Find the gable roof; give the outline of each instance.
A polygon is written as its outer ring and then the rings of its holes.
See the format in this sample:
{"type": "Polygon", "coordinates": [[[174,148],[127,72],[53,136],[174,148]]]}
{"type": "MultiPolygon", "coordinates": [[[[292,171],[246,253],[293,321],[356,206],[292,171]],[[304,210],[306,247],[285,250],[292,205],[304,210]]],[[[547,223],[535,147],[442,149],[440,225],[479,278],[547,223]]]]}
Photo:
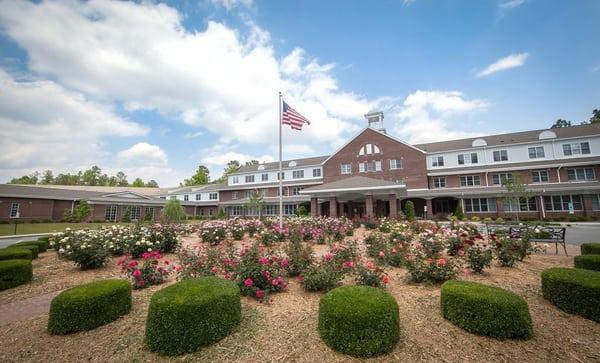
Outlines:
{"type": "Polygon", "coordinates": [[[469,138],[452,140],[437,142],[418,144],[415,146],[430,153],[473,148],[472,144],[475,139],[482,139],[486,141],[488,147],[540,141],[552,140],[596,135],[600,135],[600,124],[587,124],[561,128],[546,129],[542,129],[519,132],[491,135],[469,138]],[[558,136],[554,139],[539,140],[539,134],[544,131],[552,131],[558,136]]]}
{"type": "MultiPolygon", "coordinates": [[[[240,173],[247,173],[261,171],[277,171],[279,168],[279,161],[274,162],[264,163],[259,164],[247,165],[242,166],[235,172],[230,175],[234,175],[240,173]],[[260,166],[264,166],[264,169],[259,170],[258,167],[260,166]]],[[[303,158],[295,159],[283,160],[283,169],[291,169],[288,165],[292,161],[296,162],[296,166],[292,167],[293,168],[316,165],[321,165],[328,156],[318,156],[316,157],[303,158]]]]}

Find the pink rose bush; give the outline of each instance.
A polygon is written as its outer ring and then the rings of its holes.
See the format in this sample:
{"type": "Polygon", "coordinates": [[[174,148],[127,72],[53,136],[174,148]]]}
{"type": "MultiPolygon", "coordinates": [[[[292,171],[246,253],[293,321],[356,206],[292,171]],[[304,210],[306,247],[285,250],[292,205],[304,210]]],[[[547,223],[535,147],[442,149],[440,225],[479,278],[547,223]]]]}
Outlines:
{"type": "Polygon", "coordinates": [[[161,284],[170,273],[179,269],[179,267],[173,264],[168,260],[162,260],[162,256],[159,252],[153,251],[155,252],[147,252],[142,255],[143,261],[141,265],[137,260],[132,259],[129,257],[124,257],[118,260],[117,264],[121,267],[122,272],[128,280],[130,280],[134,289],[139,289],[148,287],[154,285],[161,284]]]}

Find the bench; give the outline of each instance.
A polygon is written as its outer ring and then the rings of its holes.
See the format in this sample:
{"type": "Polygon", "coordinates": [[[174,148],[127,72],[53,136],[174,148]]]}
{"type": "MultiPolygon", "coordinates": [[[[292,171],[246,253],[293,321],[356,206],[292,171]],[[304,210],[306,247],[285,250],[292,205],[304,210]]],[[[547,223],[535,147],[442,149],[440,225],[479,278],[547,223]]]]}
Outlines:
{"type": "Polygon", "coordinates": [[[519,226],[517,227],[511,227],[509,231],[511,237],[520,238],[525,235],[528,231],[534,232],[533,233],[531,240],[536,242],[553,243],[555,244],[555,253],[558,254],[558,244],[562,245],[566,256],[568,256],[565,239],[566,233],[566,228],[562,227],[542,226],[537,226],[532,229],[525,226],[519,226]]]}
{"type": "Polygon", "coordinates": [[[488,234],[499,234],[497,233],[504,234],[509,234],[510,232],[510,227],[512,226],[500,224],[486,224],[487,235],[488,234]]]}

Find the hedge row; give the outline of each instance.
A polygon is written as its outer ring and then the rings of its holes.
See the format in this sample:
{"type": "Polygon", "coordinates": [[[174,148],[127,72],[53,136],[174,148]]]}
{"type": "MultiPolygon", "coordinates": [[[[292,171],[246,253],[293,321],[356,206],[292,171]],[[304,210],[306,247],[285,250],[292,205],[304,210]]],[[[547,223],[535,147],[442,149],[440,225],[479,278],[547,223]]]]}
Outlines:
{"type": "Polygon", "coordinates": [[[532,320],[529,311],[527,302],[519,296],[509,291],[499,288],[473,282],[452,280],[443,284],[441,290],[441,309],[444,317],[463,329],[470,332],[502,339],[511,338],[530,339],[533,334],[532,320]]]}
{"type": "Polygon", "coordinates": [[[46,252],[48,247],[48,243],[49,242],[45,241],[35,240],[37,241],[29,241],[19,242],[9,246],[10,247],[30,246],[33,245],[37,246],[40,254],[41,253],[46,252]]]}
{"type": "Polygon", "coordinates": [[[33,276],[31,259],[14,259],[12,260],[4,260],[0,261],[0,291],[2,291],[23,284],[32,280],[33,276]]]}
{"type": "Polygon", "coordinates": [[[33,259],[33,255],[31,250],[19,248],[3,248],[5,249],[0,249],[0,260],[7,260],[22,259],[31,260],[33,259]]]}
{"type": "Polygon", "coordinates": [[[115,320],[130,311],[132,303],[131,284],[125,280],[114,279],[112,280],[102,280],[85,284],[63,291],[52,300],[49,314],[48,329],[51,334],[65,334],[92,329],[115,320]]]}
{"type": "Polygon", "coordinates": [[[145,341],[150,350],[167,355],[176,355],[193,352],[204,346],[217,342],[226,336],[237,326],[241,319],[240,288],[232,281],[217,277],[205,277],[197,279],[185,280],[172,285],[157,292],[151,298],[146,325],[145,341]]]}
{"type": "Polygon", "coordinates": [[[598,255],[582,255],[574,257],[574,264],[575,268],[585,269],[590,270],[600,271],[600,254],[598,255]]]}
{"type": "Polygon", "coordinates": [[[542,282],[542,293],[545,298],[564,311],[582,316],[592,320],[600,322],[600,272],[591,270],[566,268],[551,268],[543,271],[541,276],[542,282]]]}
{"type": "Polygon", "coordinates": [[[15,249],[24,250],[22,249],[31,251],[32,259],[37,259],[39,255],[39,250],[38,246],[34,245],[22,245],[14,246],[12,245],[8,247],[5,249],[13,250],[15,249]]]}
{"type": "Polygon", "coordinates": [[[581,254],[584,255],[600,255],[600,243],[585,243],[580,246],[581,254]]]}
{"type": "Polygon", "coordinates": [[[368,286],[342,286],[332,290],[321,298],[319,306],[318,330],[323,341],[333,349],[357,357],[366,357],[379,355],[391,351],[399,341],[400,333],[398,304],[393,296],[381,289],[368,286]]]}

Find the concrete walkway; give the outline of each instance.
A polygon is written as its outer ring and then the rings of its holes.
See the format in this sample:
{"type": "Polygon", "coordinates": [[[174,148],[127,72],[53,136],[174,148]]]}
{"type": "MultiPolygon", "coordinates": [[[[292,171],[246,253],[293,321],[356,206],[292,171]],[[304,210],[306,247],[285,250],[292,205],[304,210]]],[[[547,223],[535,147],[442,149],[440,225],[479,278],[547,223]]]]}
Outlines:
{"type": "Polygon", "coordinates": [[[61,292],[52,292],[46,294],[5,304],[0,305],[0,326],[8,324],[16,321],[25,320],[46,313],[48,313],[51,301],[54,297],[61,292]]]}

